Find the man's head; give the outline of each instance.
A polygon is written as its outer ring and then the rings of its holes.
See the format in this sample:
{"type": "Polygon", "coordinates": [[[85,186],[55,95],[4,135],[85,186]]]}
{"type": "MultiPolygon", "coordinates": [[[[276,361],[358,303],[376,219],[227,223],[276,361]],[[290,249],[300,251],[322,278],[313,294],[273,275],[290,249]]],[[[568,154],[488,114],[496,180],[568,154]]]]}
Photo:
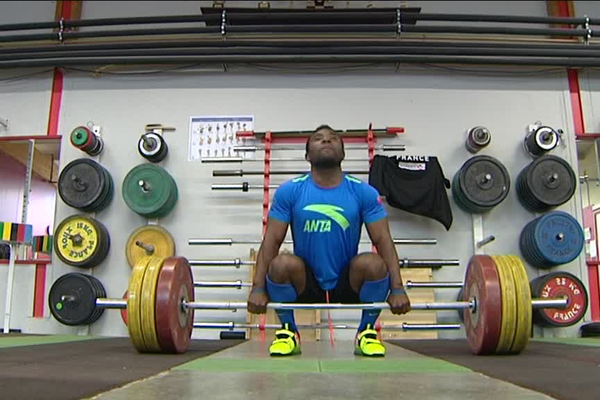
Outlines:
{"type": "Polygon", "coordinates": [[[312,166],[328,168],[340,165],[345,156],[344,145],[342,138],[328,125],[320,125],[308,138],[306,144],[306,152],[305,156],[306,160],[310,162],[312,166]]]}

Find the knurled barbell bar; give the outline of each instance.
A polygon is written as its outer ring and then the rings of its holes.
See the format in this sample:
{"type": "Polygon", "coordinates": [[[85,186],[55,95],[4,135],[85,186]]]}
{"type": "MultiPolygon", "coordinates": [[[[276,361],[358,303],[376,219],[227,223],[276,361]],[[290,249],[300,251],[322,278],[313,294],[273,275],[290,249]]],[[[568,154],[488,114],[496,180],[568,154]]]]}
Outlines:
{"type": "MultiPolygon", "coordinates": [[[[262,176],[266,173],[262,170],[245,170],[240,169],[236,170],[214,170],[212,174],[213,177],[225,177],[240,176],[238,177],[247,176],[262,176]]],[[[297,170],[272,170],[268,173],[271,175],[301,175],[309,172],[305,169],[299,169],[297,170]]],[[[343,171],[346,173],[352,175],[368,175],[370,171],[366,170],[349,170],[343,171]]]]}
{"type": "MultiPolygon", "coordinates": [[[[406,147],[405,145],[375,145],[373,150],[390,151],[405,151],[406,147]]],[[[233,146],[232,150],[235,152],[253,152],[265,150],[264,146],[233,146]]],[[[287,151],[288,150],[292,151],[295,150],[304,150],[304,145],[300,146],[280,145],[274,144],[270,149],[279,151],[283,150],[287,151]]],[[[345,150],[365,150],[368,149],[364,146],[356,146],[348,145],[350,146],[345,146],[345,150]]]]}
{"type": "MultiPolygon", "coordinates": [[[[98,289],[90,290],[91,295],[84,299],[79,287],[55,285],[50,290],[49,301],[53,315],[60,321],[62,314],[85,312],[95,314],[99,308],[127,309],[128,329],[133,346],[140,352],[182,353],[188,349],[193,327],[193,310],[234,310],[247,308],[247,302],[199,302],[195,301],[191,266],[186,258],[173,256],[165,258],[149,256],[141,259],[134,266],[129,283],[127,300],[98,297],[98,289]]],[[[565,308],[569,302],[567,298],[558,299],[532,300],[525,270],[519,258],[514,256],[494,256],[476,255],[471,258],[466,273],[464,296],[468,301],[419,303],[411,303],[412,310],[463,310],[468,342],[473,354],[518,354],[528,342],[531,323],[532,308],[565,308]]],[[[268,303],[267,309],[313,309],[371,310],[389,309],[389,304],[385,302],[356,304],[332,304],[268,303]]]]}
{"type": "MultiPolygon", "coordinates": [[[[255,324],[239,323],[231,321],[229,322],[195,322],[192,326],[196,329],[223,329],[227,330],[242,329],[247,329],[272,330],[281,329],[281,324],[255,324]]],[[[462,324],[413,324],[409,323],[395,324],[378,324],[374,327],[376,331],[387,330],[400,330],[404,331],[417,330],[459,330],[462,324]]],[[[329,324],[297,324],[297,329],[329,329],[329,324]]],[[[335,330],[342,329],[358,329],[359,325],[353,324],[334,324],[330,327],[335,330]]]]}
{"type": "MultiPolygon", "coordinates": [[[[240,156],[238,157],[212,157],[204,158],[200,161],[203,163],[235,163],[258,162],[265,162],[265,159],[257,158],[244,158],[240,156]]],[[[306,162],[306,159],[301,157],[273,157],[269,158],[269,162],[306,162]]],[[[344,162],[366,162],[370,160],[365,157],[354,158],[350,157],[351,158],[344,158],[344,162]]]]}
{"type": "MultiPolygon", "coordinates": [[[[261,244],[263,241],[258,239],[254,240],[239,240],[231,238],[207,238],[203,239],[197,238],[191,238],[187,240],[189,245],[222,245],[245,244],[261,244]]],[[[437,239],[428,239],[422,238],[410,239],[392,238],[394,244],[411,245],[437,245],[437,239]]],[[[360,244],[370,244],[373,242],[369,240],[361,240],[360,244]]],[[[292,244],[294,240],[284,240],[282,244],[292,244]]]]}
{"type": "MultiPolygon", "coordinates": [[[[403,268],[440,268],[444,266],[459,266],[460,264],[459,259],[411,259],[405,258],[399,260],[399,266],[403,268]]],[[[238,258],[234,259],[226,259],[218,260],[220,259],[210,260],[189,260],[190,266],[209,266],[213,267],[224,266],[233,266],[237,268],[241,266],[248,266],[255,265],[255,261],[244,261],[238,258]]]]}
{"type": "MultiPolygon", "coordinates": [[[[203,288],[236,288],[240,289],[243,287],[252,287],[252,282],[244,282],[240,280],[234,281],[194,281],[194,287],[203,288]]],[[[414,282],[408,279],[403,286],[409,289],[416,288],[430,288],[432,289],[437,288],[463,288],[463,282],[414,282]]]]}

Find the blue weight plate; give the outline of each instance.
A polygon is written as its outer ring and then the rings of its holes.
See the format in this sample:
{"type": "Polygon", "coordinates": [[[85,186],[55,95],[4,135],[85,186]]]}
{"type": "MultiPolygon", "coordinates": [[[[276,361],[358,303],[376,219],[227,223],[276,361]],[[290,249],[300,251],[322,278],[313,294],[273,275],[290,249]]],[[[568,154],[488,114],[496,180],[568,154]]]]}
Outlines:
{"type": "Polygon", "coordinates": [[[538,218],[536,222],[533,234],[534,238],[534,244],[542,258],[554,266],[567,263],[577,258],[583,249],[584,241],[584,237],[583,230],[577,220],[567,213],[560,211],[552,211],[538,218]]]}

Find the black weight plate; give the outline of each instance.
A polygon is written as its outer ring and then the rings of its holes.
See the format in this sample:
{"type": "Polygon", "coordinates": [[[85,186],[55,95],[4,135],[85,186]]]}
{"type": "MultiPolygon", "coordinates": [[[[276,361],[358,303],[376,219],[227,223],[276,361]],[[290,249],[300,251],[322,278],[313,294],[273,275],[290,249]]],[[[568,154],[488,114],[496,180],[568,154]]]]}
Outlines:
{"type": "Polygon", "coordinates": [[[460,208],[469,213],[478,213],[483,212],[481,208],[469,202],[469,201],[464,195],[461,190],[460,179],[460,170],[454,175],[453,182],[451,188],[454,200],[460,208]]]}
{"type": "Polygon", "coordinates": [[[84,267],[89,268],[95,267],[101,263],[106,257],[110,249],[110,236],[106,226],[97,220],[92,220],[92,223],[97,231],[99,232],[99,250],[91,257],[89,261],[84,267]]]}
{"type": "Polygon", "coordinates": [[[501,203],[506,197],[510,189],[510,177],[504,165],[498,160],[489,156],[480,155],[470,158],[461,168],[460,183],[461,189],[468,201],[476,206],[484,208],[488,210],[501,203]]]}
{"type": "Polygon", "coordinates": [[[104,193],[106,184],[105,177],[102,166],[92,159],[82,158],[71,162],[61,171],[58,184],[58,191],[61,198],[66,204],[74,208],[82,210],[90,210],[102,197],[104,193]]]}
{"type": "Polygon", "coordinates": [[[93,211],[100,211],[106,208],[111,202],[113,198],[114,194],[114,182],[112,177],[110,173],[105,169],[103,169],[105,177],[106,182],[105,189],[103,196],[99,201],[97,205],[94,207],[93,211]]]}
{"type": "Polygon", "coordinates": [[[528,178],[527,180],[529,188],[533,197],[545,206],[546,210],[563,204],[570,200],[574,193],[576,188],[576,179],[574,171],[566,161],[559,157],[551,155],[545,155],[532,162],[527,171],[528,178]]]}
{"type": "Polygon", "coordinates": [[[580,328],[581,337],[599,337],[600,335],[600,322],[593,322],[582,325],[580,328]]]}
{"type": "Polygon", "coordinates": [[[95,312],[96,308],[96,290],[91,281],[81,274],[75,273],[68,273],[57,279],[53,284],[49,292],[48,302],[51,313],[60,323],[71,326],[75,326],[85,324],[95,312]]]}
{"type": "Polygon", "coordinates": [[[537,324],[542,326],[563,327],[572,326],[581,320],[584,316],[588,307],[588,294],[584,284],[575,275],[562,271],[556,271],[534,279],[530,284],[533,298],[548,299],[567,297],[568,301],[566,308],[556,309],[546,308],[533,310],[533,321],[537,324]]]}
{"type": "MultiPolygon", "coordinates": [[[[106,292],[101,282],[96,278],[94,276],[88,275],[88,278],[92,283],[95,288],[96,292],[96,298],[106,298],[107,296],[106,292]]],[[[87,324],[91,324],[97,321],[101,317],[104,312],[104,308],[97,307],[94,313],[91,317],[87,324]]]]}

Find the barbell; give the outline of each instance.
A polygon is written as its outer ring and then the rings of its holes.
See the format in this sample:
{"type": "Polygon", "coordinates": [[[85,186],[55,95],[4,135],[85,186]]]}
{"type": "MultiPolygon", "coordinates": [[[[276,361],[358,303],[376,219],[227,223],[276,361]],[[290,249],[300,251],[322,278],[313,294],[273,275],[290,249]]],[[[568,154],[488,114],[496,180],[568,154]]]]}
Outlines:
{"type": "MultiPolygon", "coordinates": [[[[61,322],[65,322],[65,316],[85,312],[98,316],[98,311],[110,308],[127,310],[129,336],[135,349],[143,353],[183,353],[188,349],[194,324],[193,317],[195,309],[210,310],[247,309],[247,302],[195,302],[193,277],[189,261],[184,257],[171,257],[145,256],[135,264],[129,282],[127,300],[101,297],[101,288],[90,279],[78,281],[91,283],[87,289],[75,280],[64,279],[68,274],[61,277],[53,284],[49,294],[50,309],[54,317],[61,322]]],[[[568,298],[548,299],[532,299],[525,269],[519,258],[515,256],[497,256],[475,255],[469,260],[463,293],[466,301],[419,303],[411,303],[412,310],[463,310],[468,345],[474,354],[519,354],[528,343],[532,317],[532,308],[565,308],[568,303],[568,298]]],[[[350,310],[389,309],[389,304],[385,302],[345,304],[268,303],[267,309],[339,309],[350,310]]]]}

